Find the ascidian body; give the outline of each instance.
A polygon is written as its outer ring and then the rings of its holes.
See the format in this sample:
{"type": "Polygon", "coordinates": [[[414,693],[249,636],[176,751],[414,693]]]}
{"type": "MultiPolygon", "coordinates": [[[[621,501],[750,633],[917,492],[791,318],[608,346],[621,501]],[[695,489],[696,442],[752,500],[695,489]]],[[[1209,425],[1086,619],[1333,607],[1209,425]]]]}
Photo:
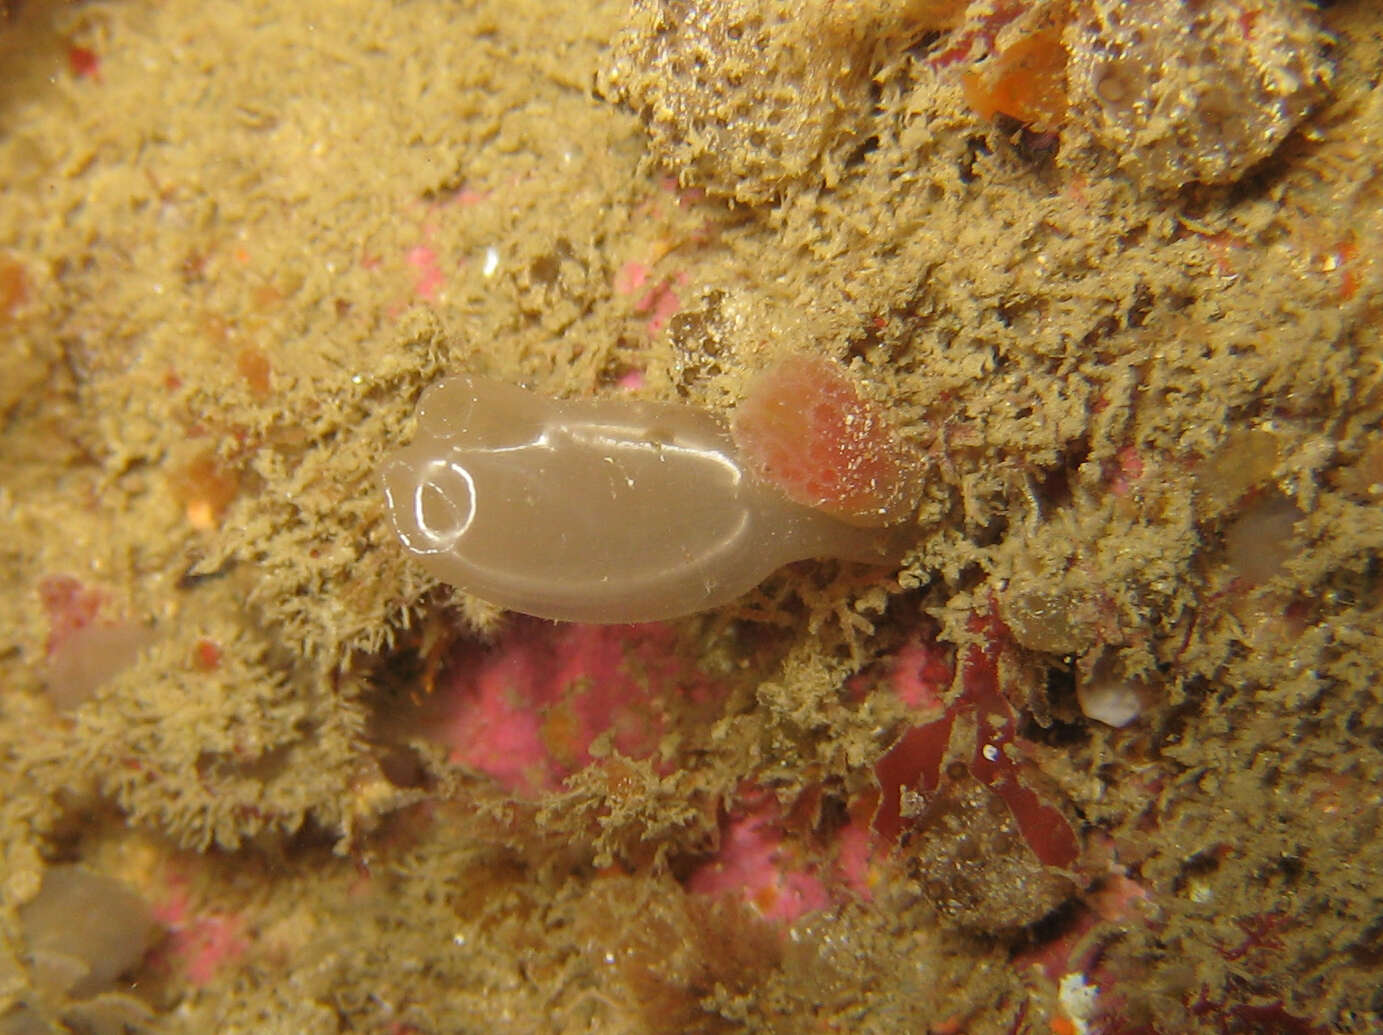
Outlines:
{"type": "Polygon", "coordinates": [[[787,562],[824,555],[880,565],[897,559],[897,536],[885,529],[864,527],[789,499],[781,489],[746,470],[730,435],[711,415],[682,404],[619,400],[555,400],[493,380],[460,374],[431,387],[420,400],[416,440],[387,459],[382,474],[390,515],[402,543],[434,577],[507,609],[558,620],[616,622],[660,620],[719,606],[740,596],[787,562]]]}

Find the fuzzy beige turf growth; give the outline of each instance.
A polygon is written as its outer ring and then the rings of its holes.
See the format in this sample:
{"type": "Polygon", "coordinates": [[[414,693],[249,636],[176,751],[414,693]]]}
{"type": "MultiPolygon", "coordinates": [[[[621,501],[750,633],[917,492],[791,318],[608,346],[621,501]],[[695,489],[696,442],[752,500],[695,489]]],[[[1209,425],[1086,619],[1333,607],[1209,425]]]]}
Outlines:
{"type": "Polygon", "coordinates": [[[203,574],[225,569],[247,585],[247,596],[269,626],[303,654],[328,667],[348,659],[351,653],[379,650],[394,628],[407,624],[406,612],[428,583],[399,556],[387,524],[378,482],[378,458],[403,437],[412,406],[424,386],[444,372],[447,351],[434,324],[420,317],[396,348],[361,371],[344,370],[305,382],[301,397],[310,409],[293,413],[263,407],[256,433],[257,447],[245,464],[258,488],[227,522],[215,547],[196,568],[203,574]],[[349,587],[344,594],[333,591],[329,601],[320,598],[323,587],[349,587]]]}
{"type": "Polygon", "coordinates": [[[929,31],[954,23],[962,5],[954,0],[927,0],[899,5],[857,0],[842,5],[823,0],[802,3],[753,0],[707,3],[696,0],[637,0],[607,76],[607,88],[639,109],[648,125],[655,154],[687,180],[748,204],[771,201],[792,185],[817,180],[829,186],[837,182],[853,151],[865,141],[873,75],[880,64],[929,31]]]}

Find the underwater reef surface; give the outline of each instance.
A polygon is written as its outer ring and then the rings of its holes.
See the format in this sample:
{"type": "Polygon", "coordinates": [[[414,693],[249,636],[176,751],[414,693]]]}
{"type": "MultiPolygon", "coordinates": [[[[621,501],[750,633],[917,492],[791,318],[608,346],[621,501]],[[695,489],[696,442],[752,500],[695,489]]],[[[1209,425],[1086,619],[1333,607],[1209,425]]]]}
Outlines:
{"type": "MultiPolygon", "coordinates": [[[[0,571],[0,1032],[869,1032],[1066,1033],[1375,1032],[1383,1028],[1383,696],[1383,438],[1383,92],[1383,14],[1371,0],[974,0],[309,3],[29,2],[0,5],[0,571]],[[732,603],[666,622],[596,625],[531,619],[432,578],[389,523],[380,464],[415,438],[423,389],[461,373],[553,398],[685,404],[732,428],[793,498],[859,524],[887,515],[892,564],[799,559],[732,603]]],[[[614,582],[646,558],[607,551],[614,582]]]]}

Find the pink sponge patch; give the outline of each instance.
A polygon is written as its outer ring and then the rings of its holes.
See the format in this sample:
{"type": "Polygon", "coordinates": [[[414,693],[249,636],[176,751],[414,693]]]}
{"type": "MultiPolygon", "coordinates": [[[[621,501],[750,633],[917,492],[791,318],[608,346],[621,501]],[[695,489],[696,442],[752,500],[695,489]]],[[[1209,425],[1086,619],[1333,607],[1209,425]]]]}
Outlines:
{"type": "Polygon", "coordinates": [[[556,788],[564,777],[589,763],[592,740],[607,733],[612,747],[631,758],[651,756],[676,713],[719,700],[725,692],[677,653],[675,630],[662,624],[612,626],[550,623],[517,618],[493,646],[483,650],[471,645],[457,655],[438,689],[430,730],[449,747],[451,760],[489,775],[509,789],[523,794],[556,788]]]}
{"type": "MultiPolygon", "coordinates": [[[[155,962],[162,968],[180,971],[191,984],[201,987],[209,984],[228,966],[240,961],[249,947],[245,923],[241,917],[229,914],[199,913],[193,908],[186,892],[176,885],[166,899],[155,906],[155,916],[168,929],[168,937],[158,950],[155,962]]],[[[174,877],[174,885],[182,883],[174,877]]]]}
{"type": "Polygon", "coordinates": [[[922,711],[940,710],[943,705],[942,696],[950,685],[953,677],[953,667],[948,652],[931,637],[914,636],[902,645],[891,660],[889,684],[900,699],[912,709],[922,711]]]}
{"type": "Polygon", "coordinates": [[[821,509],[859,525],[883,526],[907,519],[916,501],[919,459],[872,404],[861,396],[843,368],[819,356],[793,355],[783,359],[758,378],[734,414],[731,434],[749,466],[762,478],[778,486],[794,501],[821,509]]]}
{"type": "Polygon", "coordinates": [[[39,600],[50,624],[47,651],[50,656],[60,649],[76,633],[90,625],[96,618],[107,598],[101,590],[85,585],[71,575],[50,575],[40,580],[38,587],[39,600]]]}
{"type": "Polygon", "coordinates": [[[692,873],[686,882],[688,890],[701,894],[738,896],[754,907],[767,919],[791,922],[810,912],[826,908],[832,903],[827,888],[811,863],[803,858],[792,843],[784,839],[783,816],[776,800],[766,792],[754,791],[743,805],[728,817],[722,828],[720,846],[715,856],[692,873]]]}

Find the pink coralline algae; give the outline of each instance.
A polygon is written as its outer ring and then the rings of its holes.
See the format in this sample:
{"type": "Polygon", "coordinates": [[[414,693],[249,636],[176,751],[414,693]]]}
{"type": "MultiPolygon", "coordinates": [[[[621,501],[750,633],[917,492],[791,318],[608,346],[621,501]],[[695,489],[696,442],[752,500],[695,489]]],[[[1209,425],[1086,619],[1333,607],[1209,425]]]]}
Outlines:
{"type": "MultiPolygon", "coordinates": [[[[943,695],[950,685],[954,672],[950,651],[932,637],[915,633],[889,656],[886,663],[885,684],[911,711],[921,713],[939,713],[943,708],[943,695]]],[[[851,678],[849,688],[855,697],[862,696],[876,680],[875,674],[868,670],[851,678]]]]}
{"type": "Polygon", "coordinates": [[[417,274],[414,289],[418,296],[427,301],[435,301],[445,282],[445,277],[440,267],[437,254],[434,249],[426,245],[418,245],[409,249],[406,255],[407,263],[414,268],[417,274]]]}
{"type": "Polygon", "coordinates": [[[523,619],[514,621],[492,646],[481,649],[469,644],[456,654],[432,701],[428,702],[430,735],[449,747],[451,761],[489,775],[508,790],[522,794],[557,788],[564,777],[591,762],[590,747],[597,736],[608,733],[611,747],[628,757],[652,756],[675,710],[703,707],[719,700],[724,691],[677,654],[675,629],[665,625],[556,625],[523,619]]]}
{"type": "Polygon", "coordinates": [[[808,913],[826,908],[833,902],[817,863],[808,860],[784,834],[782,810],[774,797],[765,791],[756,790],[729,816],[722,829],[720,846],[714,857],[692,873],[685,885],[692,893],[740,896],[766,919],[791,923],[808,913]]]}
{"type": "Polygon", "coordinates": [[[38,586],[39,601],[49,621],[49,636],[45,647],[50,657],[57,651],[75,634],[95,621],[107,599],[106,594],[97,588],[85,585],[75,577],[68,575],[53,575],[42,578],[38,586]]]}
{"type": "Polygon", "coordinates": [[[212,982],[224,968],[242,959],[250,945],[243,919],[232,914],[200,912],[194,908],[181,877],[175,875],[170,882],[172,886],[166,898],[155,905],[154,915],[169,934],[157,950],[156,964],[177,971],[194,986],[204,986],[212,982]]]}

